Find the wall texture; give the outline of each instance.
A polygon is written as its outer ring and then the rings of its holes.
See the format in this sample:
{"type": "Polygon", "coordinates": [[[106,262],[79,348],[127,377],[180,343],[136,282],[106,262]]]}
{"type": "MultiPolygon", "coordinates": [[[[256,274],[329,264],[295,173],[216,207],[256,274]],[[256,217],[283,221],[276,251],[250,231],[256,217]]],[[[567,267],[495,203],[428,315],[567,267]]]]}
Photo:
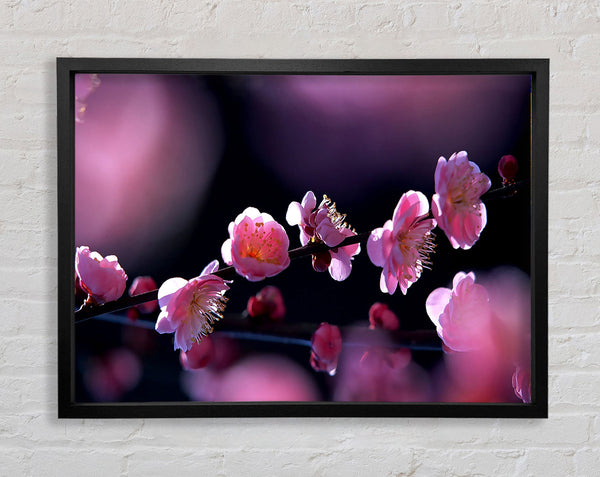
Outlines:
{"type": "Polygon", "coordinates": [[[297,0],[108,1],[4,0],[0,6],[0,318],[0,475],[108,476],[113,475],[317,475],[498,475],[597,475],[600,471],[600,271],[600,160],[600,2],[541,0],[473,1],[297,0]],[[547,57],[551,58],[549,306],[550,416],[549,420],[333,419],[105,420],[57,420],[56,335],[56,183],[55,56],[327,58],[547,57]]]}

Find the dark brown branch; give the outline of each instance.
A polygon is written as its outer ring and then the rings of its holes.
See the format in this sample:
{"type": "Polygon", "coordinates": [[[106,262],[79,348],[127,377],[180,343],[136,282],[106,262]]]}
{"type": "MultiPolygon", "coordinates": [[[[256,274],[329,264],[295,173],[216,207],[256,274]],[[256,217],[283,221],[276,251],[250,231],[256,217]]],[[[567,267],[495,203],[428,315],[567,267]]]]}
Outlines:
{"type": "MultiPolygon", "coordinates": [[[[117,300],[101,305],[84,305],[75,312],[75,324],[92,317],[107,313],[129,308],[150,301],[156,300],[158,295],[158,290],[154,290],[145,293],[133,296],[125,296],[117,300]]],[[[370,231],[345,239],[341,244],[336,247],[329,247],[323,243],[312,243],[289,251],[290,259],[296,259],[334,248],[342,247],[358,243],[365,243],[370,235],[370,231]]],[[[213,275],[219,276],[225,280],[232,280],[237,276],[234,267],[226,267],[213,273],[213,275]]]]}

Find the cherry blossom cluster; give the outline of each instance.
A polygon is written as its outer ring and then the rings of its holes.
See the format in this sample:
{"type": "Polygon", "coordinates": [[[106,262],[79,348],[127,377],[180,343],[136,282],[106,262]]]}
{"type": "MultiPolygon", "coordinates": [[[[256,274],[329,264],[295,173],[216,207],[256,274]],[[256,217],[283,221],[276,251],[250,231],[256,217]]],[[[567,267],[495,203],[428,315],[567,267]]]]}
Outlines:
{"type": "MultiPolygon", "coordinates": [[[[430,203],[422,192],[410,190],[401,196],[390,219],[370,232],[367,242],[367,254],[374,265],[382,268],[379,285],[381,292],[393,295],[398,288],[404,294],[432,264],[430,258],[435,249],[433,229],[440,227],[454,249],[468,250],[477,242],[487,222],[486,208],[480,197],[490,188],[491,180],[461,151],[448,158],[440,157],[435,172],[435,192],[430,203]]],[[[152,313],[158,305],[160,309],[155,328],[158,333],[174,333],[174,348],[181,350],[181,364],[188,369],[200,368],[210,361],[212,345],[208,335],[212,332],[214,323],[222,318],[227,299],[225,295],[231,283],[218,275],[219,262],[215,259],[196,277],[189,280],[178,277],[165,281],[158,290],[158,301],[136,306],[136,313],[152,313]]],[[[260,281],[279,274],[290,265],[289,240],[286,229],[269,214],[249,206],[229,224],[227,238],[220,249],[224,262],[249,281],[260,281]]],[[[451,352],[467,352],[482,344],[490,331],[491,313],[487,290],[476,282],[474,273],[458,272],[450,289],[439,288],[430,293],[426,303],[426,310],[447,350],[451,352]]],[[[314,192],[308,191],[300,202],[290,202],[286,216],[287,224],[299,227],[299,240],[302,247],[321,243],[321,251],[312,252],[312,267],[319,272],[327,271],[334,280],[343,281],[350,275],[354,258],[361,252],[360,243],[342,244],[347,239],[358,234],[346,223],[346,215],[339,213],[334,202],[325,195],[318,205],[314,192]]],[[[104,257],[85,246],[76,249],[75,266],[79,286],[88,296],[85,305],[99,305],[119,299],[125,291],[127,276],[114,255],[104,257]]],[[[339,355],[342,349],[342,338],[339,327],[323,322],[313,334],[310,361],[315,370],[335,374],[339,355]]],[[[280,293],[275,287],[268,287],[249,300],[247,310],[250,317],[279,321],[285,316],[285,307],[280,293]]],[[[369,315],[370,327],[393,331],[399,327],[397,316],[385,305],[377,302],[371,309],[369,315]]],[[[518,366],[513,377],[514,392],[526,402],[529,398],[529,371],[518,366]]],[[[360,360],[369,363],[375,359],[392,363],[410,361],[410,353],[389,354],[370,349],[360,360]]],[[[512,182],[518,168],[513,156],[503,156],[498,167],[506,185],[512,182]]],[[[149,277],[137,277],[128,294],[134,295],[155,289],[157,284],[149,277]]]]}

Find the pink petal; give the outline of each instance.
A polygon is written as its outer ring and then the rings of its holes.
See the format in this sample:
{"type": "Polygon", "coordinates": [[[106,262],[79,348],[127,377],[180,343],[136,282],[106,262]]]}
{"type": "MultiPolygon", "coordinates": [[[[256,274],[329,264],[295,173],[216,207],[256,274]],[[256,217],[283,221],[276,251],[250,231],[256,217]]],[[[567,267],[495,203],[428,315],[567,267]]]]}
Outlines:
{"type": "Polygon", "coordinates": [[[436,193],[445,193],[445,185],[443,192],[439,190],[441,186],[446,183],[446,167],[447,163],[445,158],[443,156],[438,159],[438,162],[436,168],[434,177],[435,187],[436,193]]]}
{"type": "Polygon", "coordinates": [[[316,199],[315,195],[312,191],[308,191],[303,198],[302,203],[302,207],[305,211],[306,213],[310,213],[316,206],[316,199]]]}
{"type": "Polygon", "coordinates": [[[377,228],[372,231],[368,239],[367,244],[367,253],[372,263],[376,266],[383,267],[384,264],[387,258],[384,254],[383,240],[384,228],[377,228]]]}
{"type": "MultiPolygon", "coordinates": [[[[233,261],[232,256],[232,241],[231,239],[227,239],[223,244],[221,248],[222,257],[224,261],[227,265],[232,265],[233,261]]],[[[233,232],[230,233],[233,234],[233,232]]]]}
{"type": "Polygon", "coordinates": [[[158,296],[159,306],[162,308],[166,307],[172,298],[176,297],[181,290],[189,281],[179,277],[175,277],[167,280],[161,286],[158,291],[158,296]]]}
{"type": "Polygon", "coordinates": [[[323,213],[327,214],[326,209],[322,209],[317,215],[317,226],[316,228],[317,232],[324,242],[330,247],[334,247],[340,244],[346,237],[330,222],[329,218],[319,220],[319,216],[323,213]]]}
{"type": "Polygon", "coordinates": [[[219,264],[218,260],[214,260],[208,264],[202,271],[199,276],[209,275],[218,270],[219,266],[219,264]]]}
{"type": "Polygon", "coordinates": [[[441,287],[443,288],[438,288],[431,292],[426,301],[426,310],[429,317],[436,327],[439,327],[439,319],[445,308],[448,304],[452,295],[452,290],[441,287]]]}
{"type": "Polygon", "coordinates": [[[429,212],[429,204],[427,198],[421,192],[409,191],[402,196],[394,212],[393,219],[393,234],[396,235],[402,230],[406,229],[418,218],[425,215],[429,212]]]}
{"type": "Polygon", "coordinates": [[[286,220],[289,225],[300,225],[303,221],[303,213],[304,211],[301,205],[297,202],[291,202],[288,207],[286,215],[286,220]]]}
{"type": "Polygon", "coordinates": [[[172,333],[177,328],[168,320],[166,311],[162,311],[159,315],[156,322],[155,327],[156,331],[161,334],[168,333],[172,333]]]}
{"type": "Polygon", "coordinates": [[[180,349],[185,352],[189,351],[192,347],[191,334],[191,327],[184,323],[175,330],[174,343],[174,349],[180,349]]]}
{"type": "Polygon", "coordinates": [[[335,253],[331,252],[331,262],[329,266],[329,272],[332,278],[337,281],[343,281],[350,275],[352,266],[351,265],[351,259],[349,255],[342,251],[335,253]]]}
{"type": "Polygon", "coordinates": [[[381,290],[385,293],[386,292],[390,294],[390,295],[394,294],[397,287],[398,281],[396,275],[389,270],[387,262],[383,270],[382,277],[382,281],[380,285],[381,290]],[[385,288],[382,286],[382,283],[384,284],[385,288]]]}

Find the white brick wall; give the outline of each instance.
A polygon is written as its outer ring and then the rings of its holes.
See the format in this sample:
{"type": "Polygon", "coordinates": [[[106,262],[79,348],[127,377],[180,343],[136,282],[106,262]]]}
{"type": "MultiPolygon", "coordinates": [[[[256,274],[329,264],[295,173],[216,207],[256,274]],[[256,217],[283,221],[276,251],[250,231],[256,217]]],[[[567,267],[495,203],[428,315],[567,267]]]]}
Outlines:
{"type": "Polygon", "coordinates": [[[0,6],[0,324],[0,474],[4,476],[219,475],[412,475],[416,476],[477,475],[600,475],[600,231],[600,3],[596,0],[415,1],[357,0],[265,0],[107,1],[5,0],[0,6]],[[332,419],[106,420],[57,421],[56,346],[56,191],[55,56],[407,58],[450,57],[551,57],[549,324],[550,328],[550,418],[546,420],[332,419]]]}

